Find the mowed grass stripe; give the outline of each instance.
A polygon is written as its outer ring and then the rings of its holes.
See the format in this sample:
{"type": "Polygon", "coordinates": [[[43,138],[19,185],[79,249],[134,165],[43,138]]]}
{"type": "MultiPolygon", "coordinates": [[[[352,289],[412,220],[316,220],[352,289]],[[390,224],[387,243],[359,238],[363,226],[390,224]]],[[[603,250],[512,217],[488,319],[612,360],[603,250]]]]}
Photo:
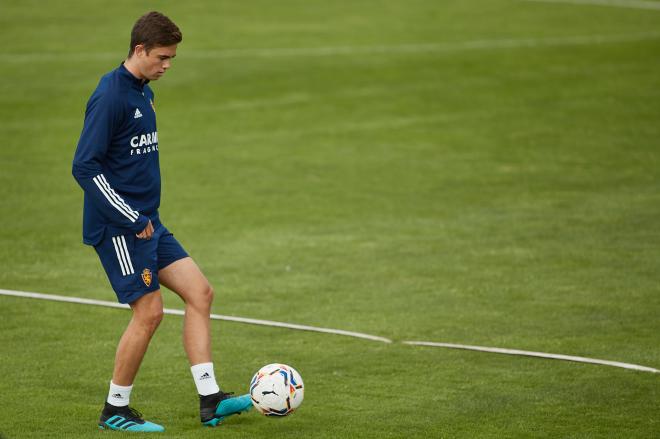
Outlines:
{"type": "Polygon", "coordinates": [[[650,10],[660,10],[660,2],[637,0],[526,0],[524,1],[543,3],[555,3],[577,5],[584,5],[607,6],[611,7],[635,9],[650,10]]]}
{"type": "MultiPolygon", "coordinates": [[[[418,43],[391,45],[340,46],[300,48],[257,48],[206,50],[189,50],[185,52],[185,57],[193,59],[263,58],[292,57],[317,57],[347,55],[363,55],[431,53],[445,53],[478,50],[491,50],[592,45],[635,42],[660,39],[660,32],[640,32],[642,33],[563,36],[539,38],[505,39],[491,39],[456,42],[418,43]]],[[[58,53],[33,53],[0,53],[3,62],[16,63],[48,62],[59,61],[109,60],[118,58],[116,52],[77,53],[66,52],[58,53]]]]}

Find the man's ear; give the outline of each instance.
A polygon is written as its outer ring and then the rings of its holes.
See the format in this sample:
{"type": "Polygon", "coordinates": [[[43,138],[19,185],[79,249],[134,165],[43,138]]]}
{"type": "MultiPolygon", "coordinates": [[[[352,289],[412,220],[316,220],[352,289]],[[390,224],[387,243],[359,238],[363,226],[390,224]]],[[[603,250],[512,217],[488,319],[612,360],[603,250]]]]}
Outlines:
{"type": "Polygon", "coordinates": [[[134,50],[134,54],[138,56],[142,56],[146,54],[145,48],[143,44],[139,44],[135,46],[134,50]]]}

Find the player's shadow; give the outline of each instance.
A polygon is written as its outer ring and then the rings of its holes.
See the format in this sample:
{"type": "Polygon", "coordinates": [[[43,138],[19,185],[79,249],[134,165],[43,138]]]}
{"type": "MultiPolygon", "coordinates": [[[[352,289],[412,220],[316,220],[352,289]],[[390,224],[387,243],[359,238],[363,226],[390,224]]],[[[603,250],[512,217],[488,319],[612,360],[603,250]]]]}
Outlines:
{"type": "Polygon", "coordinates": [[[252,409],[248,412],[230,416],[216,427],[202,427],[199,422],[199,415],[197,412],[193,411],[182,413],[181,419],[196,419],[196,421],[190,422],[186,422],[179,425],[186,431],[197,431],[201,428],[208,430],[217,429],[221,430],[232,429],[235,427],[246,426],[255,424],[260,421],[263,421],[264,416],[252,409]]]}

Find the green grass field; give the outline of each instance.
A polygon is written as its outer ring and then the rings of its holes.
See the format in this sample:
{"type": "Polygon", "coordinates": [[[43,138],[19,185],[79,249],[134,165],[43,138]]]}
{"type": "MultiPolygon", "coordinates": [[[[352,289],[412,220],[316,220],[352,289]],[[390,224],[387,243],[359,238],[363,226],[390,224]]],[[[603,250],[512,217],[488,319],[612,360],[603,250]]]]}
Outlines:
{"type": "MultiPolygon", "coordinates": [[[[242,1],[49,2],[0,0],[0,127],[0,288],[115,300],[94,250],[81,244],[82,192],[69,173],[86,103],[100,76],[118,65],[127,52],[131,25],[140,14],[157,8],[175,20],[185,35],[172,69],[152,87],[156,93],[163,188],[161,217],[199,264],[216,289],[215,313],[359,331],[391,338],[394,344],[225,322],[213,322],[215,368],[224,389],[245,393],[252,374],[264,364],[283,361],[299,369],[306,383],[305,403],[291,418],[269,419],[253,413],[230,420],[218,429],[202,429],[198,421],[196,393],[180,341],[182,318],[167,315],[152,343],[136,383],[131,402],[151,420],[167,426],[163,438],[249,437],[652,438],[660,437],[660,375],[603,366],[405,345],[404,339],[459,343],[577,355],[660,367],[660,10],[506,0],[242,1]]],[[[0,296],[0,437],[91,438],[115,435],[95,429],[110,378],[115,346],[130,316],[127,311],[0,296]]],[[[178,298],[166,291],[166,307],[182,308],[178,298]]]]}

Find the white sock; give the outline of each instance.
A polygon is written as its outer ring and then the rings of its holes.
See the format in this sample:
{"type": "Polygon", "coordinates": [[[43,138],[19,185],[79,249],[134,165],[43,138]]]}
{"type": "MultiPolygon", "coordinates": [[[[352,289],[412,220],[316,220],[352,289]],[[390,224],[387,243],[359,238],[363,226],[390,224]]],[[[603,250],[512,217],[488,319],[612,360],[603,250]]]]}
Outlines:
{"type": "Polygon", "coordinates": [[[209,362],[210,363],[203,363],[191,366],[191,370],[198,394],[202,396],[210,395],[219,392],[219,387],[216,381],[213,367],[213,363],[209,362]]]}
{"type": "Polygon", "coordinates": [[[121,386],[114,384],[111,380],[107,401],[110,405],[121,407],[129,405],[130,396],[133,386],[134,385],[126,386],[121,386]]]}

